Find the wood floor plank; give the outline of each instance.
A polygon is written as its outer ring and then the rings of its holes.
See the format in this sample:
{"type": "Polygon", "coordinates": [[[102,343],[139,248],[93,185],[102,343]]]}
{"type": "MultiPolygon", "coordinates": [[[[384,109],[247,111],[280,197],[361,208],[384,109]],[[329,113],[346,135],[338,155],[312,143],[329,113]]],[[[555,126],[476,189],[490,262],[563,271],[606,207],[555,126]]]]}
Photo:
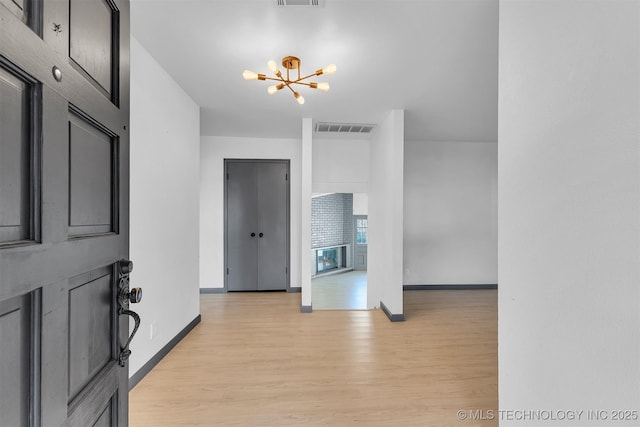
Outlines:
{"type": "Polygon", "coordinates": [[[299,313],[300,295],[290,293],[237,293],[201,295],[202,322],[130,392],[130,426],[161,426],[376,426],[495,427],[499,420],[458,420],[457,410],[497,411],[497,290],[475,290],[470,291],[405,291],[404,298],[406,322],[390,323],[382,311],[315,311],[310,314],[299,313]]]}

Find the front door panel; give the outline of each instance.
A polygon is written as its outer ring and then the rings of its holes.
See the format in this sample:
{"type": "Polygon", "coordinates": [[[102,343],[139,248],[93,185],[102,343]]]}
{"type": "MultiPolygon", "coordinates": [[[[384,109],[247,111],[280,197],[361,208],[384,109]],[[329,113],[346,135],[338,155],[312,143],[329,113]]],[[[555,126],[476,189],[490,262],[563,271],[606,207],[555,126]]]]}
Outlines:
{"type": "Polygon", "coordinates": [[[105,129],[100,129],[101,124],[91,124],[88,120],[80,118],[77,114],[70,112],[69,117],[69,225],[69,236],[76,236],[88,235],[115,231],[114,219],[118,218],[114,209],[117,205],[118,197],[114,179],[117,175],[118,165],[117,153],[118,149],[118,137],[105,129]]]}
{"type": "Polygon", "coordinates": [[[113,302],[113,279],[109,268],[104,268],[92,273],[88,273],[77,277],[70,280],[69,299],[69,381],[68,398],[69,402],[73,401],[91,380],[114,359],[113,348],[112,320],[114,307],[113,302]]]}
{"type": "Polygon", "coordinates": [[[0,426],[15,426],[20,427],[29,425],[29,401],[31,397],[31,388],[30,384],[31,372],[31,365],[29,361],[31,357],[31,343],[33,339],[31,328],[32,316],[30,295],[26,295],[0,302],[0,334],[3,350],[0,359],[0,426]]]}
{"type": "Polygon", "coordinates": [[[3,142],[0,146],[0,243],[15,241],[26,240],[30,238],[31,181],[30,183],[32,153],[35,140],[31,132],[32,123],[37,120],[32,109],[33,99],[37,89],[33,80],[26,77],[7,62],[0,62],[0,97],[2,107],[0,111],[0,138],[3,142]]]}
{"type": "Polygon", "coordinates": [[[69,55],[72,61],[106,97],[112,100],[112,87],[117,85],[117,75],[114,60],[118,55],[118,36],[116,32],[118,23],[117,8],[115,4],[106,0],[70,0],[70,51],[69,55]]]}

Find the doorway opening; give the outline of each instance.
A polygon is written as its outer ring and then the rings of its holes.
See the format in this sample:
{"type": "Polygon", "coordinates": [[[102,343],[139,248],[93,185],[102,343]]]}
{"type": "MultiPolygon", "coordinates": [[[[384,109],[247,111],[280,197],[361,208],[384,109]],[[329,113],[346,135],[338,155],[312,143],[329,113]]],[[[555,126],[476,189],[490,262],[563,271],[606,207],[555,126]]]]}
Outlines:
{"type": "Polygon", "coordinates": [[[314,195],[312,199],[312,248],[311,252],[313,309],[346,309],[355,310],[367,308],[367,231],[367,195],[363,193],[326,193],[314,195]]]}

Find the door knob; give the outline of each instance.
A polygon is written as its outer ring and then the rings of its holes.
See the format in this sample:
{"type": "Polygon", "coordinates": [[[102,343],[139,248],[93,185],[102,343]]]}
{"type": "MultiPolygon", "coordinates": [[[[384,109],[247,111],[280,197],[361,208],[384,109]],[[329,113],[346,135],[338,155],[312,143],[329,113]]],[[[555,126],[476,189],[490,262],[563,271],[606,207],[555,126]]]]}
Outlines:
{"type": "Polygon", "coordinates": [[[257,236],[256,235],[255,232],[252,232],[250,236],[253,237],[257,236]]]}
{"type": "Polygon", "coordinates": [[[262,233],[263,232],[259,233],[259,237],[261,238],[265,235],[262,233]]]}

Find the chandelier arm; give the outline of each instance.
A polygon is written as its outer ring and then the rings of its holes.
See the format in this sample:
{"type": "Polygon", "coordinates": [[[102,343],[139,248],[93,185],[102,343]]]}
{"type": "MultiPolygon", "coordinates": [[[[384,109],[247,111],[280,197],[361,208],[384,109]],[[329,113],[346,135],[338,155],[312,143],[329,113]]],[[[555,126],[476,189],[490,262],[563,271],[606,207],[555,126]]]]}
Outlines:
{"type": "MultiPolygon", "coordinates": [[[[287,78],[286,80],[281,76],[279,76],[279,80],[289,88],[294,96],[296,95],[296,91],[290,86],[290,83],[294,83],[287,78]]],[[[287,75],[288,73],[288,68],[287,70],[287,75]]]]}
{"type": "Polygon", "coordinates": [[[296,83],[309,78],[317,76],[317,73],[313,73],[313,74],[308,75],[304,77],[298,79],[292,82],[296,83]]]}
{"type": "Polygon", "coordinates": [[[285,85],[291,90],[294,95],[296,94],[296,91],[292,88],[291,87],[288,82],[285,81],[285,85]]]}
{"type": "Polygon", "coordinates": [[[297,81],[293,81],[289,83],[294,84],[296,84],[303,85],[311,87],[313,84],[314,83],[309,83],[297,81]]]}
{"type": "Polygon", "coordinates": [[[296,91],[291,88],[290,83],[292,83],[288,80],[286,80],[281,77],[280,77],[279,81],[280,81],[290,89],[295,96],[296,91]]]}
{"type": "Polygon", "coordinates": [[[312,84],[302,81],[309,78],[315,76],[315,74],[310,75],[297,80],[287,80],[282,77],[278,78],[274,78],[265,76],[263,80],[268,80],[281,82],[287,84],[287,85],[292,84],[297,84],[309,86],[312,84]]]}

